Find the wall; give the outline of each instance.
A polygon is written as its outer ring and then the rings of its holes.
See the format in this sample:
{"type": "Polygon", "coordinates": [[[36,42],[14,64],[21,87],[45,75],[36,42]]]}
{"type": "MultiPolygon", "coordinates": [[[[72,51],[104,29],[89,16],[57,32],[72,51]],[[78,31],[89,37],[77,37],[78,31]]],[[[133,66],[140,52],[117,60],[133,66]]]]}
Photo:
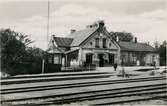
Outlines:
{"type": "Polygon", "coordinates": [[[89,53],[93,54],[93,59],[92,60],[94,65],[95,63],[97,67],[99,64],[99,59],[98,54],[104,54],[104,59],[108,61],[109,61],[108,58],[108,54],[111,53],[109,54],[114,54],[114,62],[117,63],[119,58],[118,55],[118,51],[116,50],[104,50],[98,49],[94,48],[96,49],[82,48],[84,49],[80,49],[82,50],[81,55],[83,56],[80,56],[81,61],[82,59],[82,65],[85,61],[86,63],[86,54],[90,54],[89,53]]]}
{"type": "MultiPolygon", "coordinates": [[[[110,53],[115,55],[114,58],[114,62],[117,62],[115,63],[120,64],[120,48],[116,43],[116,42],[112,40],[111,36],[106,34],[105,32],[104,34],[104,31],[97,30],[94,34],[95,35],[92,35],[85,41],[84,42],[81,46],[81,48],[83,48],[81,53],[82,55],[82,60],[83,62],[87,60],[86,59],[85,55],[88,53],[92,53],[94,54],[93,57],[93,63],[96,64],[97,64],[99,60],[98,59],[98,54],[101,53],[110,53]],[[96,43],[95,39],[98,38],[99,38],[99,48],[96,48],[95,45],[95,41],[96,43]],[[106,48],[103,48],[103,41],[104,37],[106,40],[106,48]]],[[[108,54],[103,57],[105,58],[109,57],[108,56],[108,54]]]]}
{"type": "Polygon", "coordinates": [[[156,53],[142,52],[121,52],[121,62],[123,58],[124,65],[132,66],[130,65],[134,66],[132,65],[137,65],[137,61],[139,61],[139,65],[149,65],[149,66],[153,64],[153,61],[155,61],[157,66],[159,66],[159,55],[156,53]],[[154,60],[153,58],[154,55],[154,60]]]}
{"type": "Polygon", "coordinates": [[[99,42],[100,48],[103,48],[102,45],[103,47],[102,43],[102,39],[105,38],[106,38],[106,44],[107,48],[104,49],[118,49],[114,43],[113,42],[112,40],[111,42],[111,37],[109,37],[103,34],[104,33],[100,33],[96,32],[96,34],[95,32],[93,36],[92,34],[92,37],[86,41],[85,42],[83,46],[82,44],[82,48],[95,48],[95,39],[98,38],[101,40],[99,42]],[[99,35],[101,34],[101,36],[99,35]]]}
{"type": "Polygon", "coordinates": [[[147,65],[151,65],[153,62],[154,61],[155,61],[157,66],[159,66],[159,54],[155,53],[148,53],[147,55],[146,53],[145,61],[147,65]]]}

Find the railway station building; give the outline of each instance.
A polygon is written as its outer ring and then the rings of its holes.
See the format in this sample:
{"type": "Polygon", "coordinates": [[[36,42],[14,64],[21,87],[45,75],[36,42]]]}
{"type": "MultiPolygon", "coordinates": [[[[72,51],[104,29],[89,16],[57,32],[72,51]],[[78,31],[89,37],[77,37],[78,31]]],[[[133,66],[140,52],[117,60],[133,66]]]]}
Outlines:
{"type": "Polygon", "coordinates": [[[98,21],[88,26],[87,25],[85,29],[77,31],[78,30],[71,30],[71,33],[66,37],[59,37],[54,35],[53,34],[49,43],[49,47],[47,51],[50,56],[48,59],[49,64],[50,63],[56,64],[60,64],[63,66],[67,66],[69,67],[74,65],[77,66],[85,66],[94,65],[98,67],[112,66],[112,65],[116,63],[119,65],[123,64],[126,65],[151,65],[154,60],[158,65],[159,63],[159,56],[154,48],[149,45],[143,43],[133,42],[125,42],[117,41],[113,39],[111,34],[106,29],[104,21],[98,21]]]}

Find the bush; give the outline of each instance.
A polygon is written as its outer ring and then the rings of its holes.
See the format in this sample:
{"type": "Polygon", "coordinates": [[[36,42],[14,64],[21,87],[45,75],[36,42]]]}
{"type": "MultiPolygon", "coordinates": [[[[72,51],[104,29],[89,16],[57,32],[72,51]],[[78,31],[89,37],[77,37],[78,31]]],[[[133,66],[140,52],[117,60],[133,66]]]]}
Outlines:
{"type": "Polygon", "coordinates": [[[45,52],[42,50],[38,48],[33,47],[28,47],[29,44],[33,42],[33,41],[30,40],[27,35],[24,35],[20,33],[12,31],[9,29],[1,29],[0,31],[0,35],[1,43],[0,41],[1,47],[1,54],[2,52],[1,59],[1,69],[2,71],[7,73],[11,75],[25,74],[29,74],[40,73],[41,71],[41,62],[43,58],[45,52]]]}

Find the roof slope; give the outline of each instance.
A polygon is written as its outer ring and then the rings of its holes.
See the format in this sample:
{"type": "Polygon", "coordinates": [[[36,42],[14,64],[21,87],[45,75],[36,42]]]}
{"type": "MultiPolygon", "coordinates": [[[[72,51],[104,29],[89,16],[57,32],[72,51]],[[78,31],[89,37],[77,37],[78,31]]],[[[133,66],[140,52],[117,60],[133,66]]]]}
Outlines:
{"type": "Polygon", "coordinates": [[[68,36],[74,39],[71,45],[72,46],[78,46],[79,45],[85,40],[99,28],[97,27],[94,27],[90,28],[86,28],[86,29],[74,32],[68,36]]]}
{"type": "Polygon", "coordinates": [[[64,52],[60,49],[54,46],[50,48],[46,51],[49,53],[58,53],[59,54],[64,52]]]}
{"type": "Polygon", "coordinates": [[[59,37],[54,37],[54,39],[56,43],[59,47],[69,47],[71,44],[73,40],[73,38],[59,37]]]}
{"type": "Polygon", "coordinates": [[[121,50],[126,51],[143,51],[152,52],[156,52],[155,48],[154,48],[151,46],[145,43],[141,43],[129,42],[125,42],[121,41],[119,42],[118,42],[120,46],[121,50]]]}

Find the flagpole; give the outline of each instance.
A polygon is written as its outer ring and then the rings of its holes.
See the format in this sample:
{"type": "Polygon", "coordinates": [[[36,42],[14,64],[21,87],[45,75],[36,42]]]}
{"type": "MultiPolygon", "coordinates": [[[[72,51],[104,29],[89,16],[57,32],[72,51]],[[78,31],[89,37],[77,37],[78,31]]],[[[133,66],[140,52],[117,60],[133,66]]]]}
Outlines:
{"type": "Polygon", "coordinates": [[[47,13],[47,42],[46,45],[47,43],[47,47],[48,49],[49,39],[49,27],[50,15],[50,1],[48,0],[48,4],[47,8],[48,6],[47,13]]]}
{"type": "MultiPolygon", "coordinates": [[[[46,35],[46,51],[48,49],[49,45],[49,25],[50,11],[50,4],[49,0],[48,0],[47,9],[47,26],[46,30],[47,28],[46,35]]],[[[42,75],[44,73],[45,69],[45,59],[43,59],[42,62],[42,75]]]]}

